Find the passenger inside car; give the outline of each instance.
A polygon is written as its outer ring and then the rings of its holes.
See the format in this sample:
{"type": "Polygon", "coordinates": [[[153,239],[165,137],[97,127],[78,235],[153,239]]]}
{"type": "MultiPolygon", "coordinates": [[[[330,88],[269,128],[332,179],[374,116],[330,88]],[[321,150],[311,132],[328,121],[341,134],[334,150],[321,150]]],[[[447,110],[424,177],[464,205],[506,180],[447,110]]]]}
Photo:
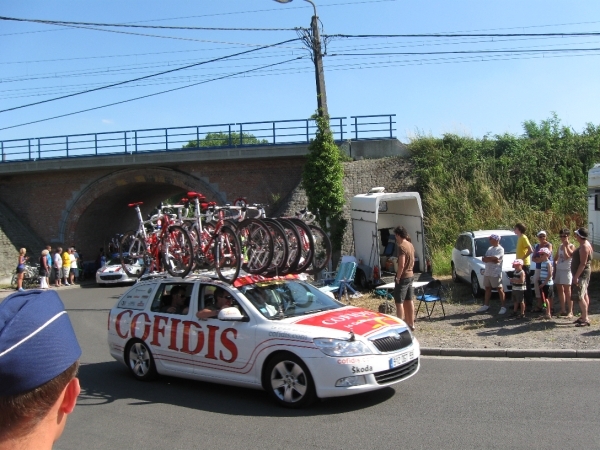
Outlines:
{"type": "Polygon", "coordinates": [[[233,304],[233,298],[231,294],[221,287],[216,287],[213,294],[214,302],[209,304],[209,291],[205,288],[204,308],[196,313],[196,316],[200,319],[205,320],[209,318],[217,317],[220,310],[227,307],[231,307],[233,304]]]}
{"type": "Polygon", "coordinates": [[[173,314],[187,314],[189,310],[189,301],[186,294],[186,286],[174,285],[170,290],[169,294],[165,294],[162,296],[160,312],[168,313],[173,314]]]}

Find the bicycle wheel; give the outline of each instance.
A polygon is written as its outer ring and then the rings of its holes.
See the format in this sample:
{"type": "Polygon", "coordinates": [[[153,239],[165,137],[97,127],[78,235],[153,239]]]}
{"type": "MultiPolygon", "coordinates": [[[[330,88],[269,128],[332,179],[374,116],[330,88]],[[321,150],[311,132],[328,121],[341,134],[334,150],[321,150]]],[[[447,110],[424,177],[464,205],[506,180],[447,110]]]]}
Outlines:
{"type": "Polygon", "coordinates": [[[216,235],[213,250],[215,270],[219,278],[223,281],[230,284],[237,278],[241,267],[241,245],[237,234],[228,226],[223,226],[216,235]]]}
{"type": "Polygon", "coordinates": [[[332,252],[332,246],[329,238],[322,228],[316,225],[309,224],[308,226],[312,234],[314,245],[314,252],[312,264],[307,272],[313,275],[325,269],[331,258],[332,252]]]}
{"type": "Polygon", "coordinates": [[[164,236],[162,242],[163,258],[164,266],[171,276],[178,277],[184,277],[189,274],[194,263],[194,251],[190,237],[187,231],[182,227],[178,225],[171,225],[164,236]]]}
{"type": "Polygon", "coordinates": [[[122,238],[119,248],[121,265],[126,274],[130,277],[135,278],[139,278],[144,273],[148,263],[146,243],[143,238],[134,231],[129,231],[122,238]]]}
{"type": "Polygon", "coordinates": [[[17,275],[16,273],[12,275],[11,282],[11,288],[16,289],[17,287],[17,275]]]}
{"type": "Polygon", "coordinates": [[[314,242],[311,230],[302,220],[293,218],[290,220],[297,228],[301,238],[300,245],[301,257],[295,272],[300,273],[306,271],[312,263],[314,252],[314,242]]]}
{"type": "Polygon", "coordinates": [[[273,219],[260,219],[266,224],[270,231],[273,239],[273,257],[270,265],[265,273],[268,276],[274,276],[279,274],[285,269],[288,259],[288,245],[284,228],[279,223],[273,219]]]}
{"type": "Polygon", "coordinates": [[[284,230],[288,247],[288,257],[286,263],[280,272],[282,274],[287,274],[295,271],[301,258],[300,245],[301,238],[295,225],[286,219],[278,218],[280,219],[274,219],[281,225],[284,230]]]}
{"type": "Polygon", "coordinates": [[[273,239],[270,231],[266,224],[259,220],[255,219],[246,219],[238,224],[237,232],[240,239],[243,258],[242,268],[247,272],[253,274],[260,274],[267,270],[270,265],[273,258],[273,239]]]}

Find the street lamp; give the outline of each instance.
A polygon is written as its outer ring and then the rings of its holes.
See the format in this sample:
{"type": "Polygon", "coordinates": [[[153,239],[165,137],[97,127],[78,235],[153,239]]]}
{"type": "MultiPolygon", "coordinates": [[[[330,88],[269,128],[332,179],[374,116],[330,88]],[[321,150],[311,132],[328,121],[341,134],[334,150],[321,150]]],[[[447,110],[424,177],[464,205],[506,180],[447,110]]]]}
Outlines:
{"type": "MultiPolygon", "coordinates": [[[[311,50],[312,54],[312,58],[315,66],[315,71],[318,109],[317,114],[321,117],[328,116],[326,92],[322,57],[322,53],[320,37],[318,25],[318,19],[316,5],[312,0],[305,0],[313,6],[314,14],[312,17],[310,30],[302,29],[303,34],[303,38],[311,50]]],[[[279,3],[289,3],[294,0],[274,0],[279,3]]]]}

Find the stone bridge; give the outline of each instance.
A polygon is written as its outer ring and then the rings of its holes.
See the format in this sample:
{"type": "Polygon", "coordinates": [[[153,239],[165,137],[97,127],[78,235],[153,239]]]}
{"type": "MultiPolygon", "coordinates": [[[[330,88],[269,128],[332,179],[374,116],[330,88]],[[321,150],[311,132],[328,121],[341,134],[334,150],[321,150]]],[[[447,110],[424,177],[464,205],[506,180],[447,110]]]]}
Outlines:
{"type": "MultiPolygon", "coordinates": [[[[16,265],[18,247],[26,247],[33,260],[37,258],[44,244],[68,246],[75,245],[86,260],[95,260],[99,247],[106,247],[109,239],[118,233],[137,228],[137,217],[127,203],[143,201],[142,210],[144,216],[165,199],[180,196],[189,191],[197,191],[220,204],[231,202],[238,197],[246,197],[249,202],[270,204],[272,211],[286,209],[286,201],[305,201],[297,192],[308,146],[304,144],[262,147],[131,154],[63,159],[0,163],[0,280],[6,280],[16,265]]],[[[409,184],[406,171],[398,169],[397,164],[373,163],[374,159],[390,156],[405,155],[406,150],[398,140],[359,141],[345,150],[360,161],[347,164],[346,173],[355,173],[346,188],[348,197],[367,190],[376,185],[386,186],[388,190],[399,189],[403,184],[409,184]],[[351,164],[362,164],[370,167],[363,173],[351,164]]],[[[292,208],[300,205],[288,205],[292,208]]]]}

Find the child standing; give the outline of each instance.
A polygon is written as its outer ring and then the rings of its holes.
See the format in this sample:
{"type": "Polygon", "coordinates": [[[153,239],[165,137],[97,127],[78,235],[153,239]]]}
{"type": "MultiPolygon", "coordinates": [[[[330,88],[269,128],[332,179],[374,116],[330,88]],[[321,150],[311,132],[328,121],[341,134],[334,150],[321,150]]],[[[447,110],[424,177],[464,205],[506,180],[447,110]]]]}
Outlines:
{"type": "MultiPolygon", "coordinates": [[[[547,248],[540,248],[538,251],[541,262],[539,282],[539,288],[541,295],[541,299],[545,300],[545,312],[544,319],[551,319],[553,290],[552,265],[549,260],[552,251],[547,248]]],[[[543,305],[538,304],[538,308],[543,305]]]]}
{"type": "Polygon", "coordinates": [[[526,286],[526,275],[523,269],[523,262],[520,258],[513,261],[514,272],[513,277],[509,278],[512,285],[512,296],[514,307],[513,316],[517,316],[520,318],[525,318],[525,304],[524,297],[526,286]]]}

